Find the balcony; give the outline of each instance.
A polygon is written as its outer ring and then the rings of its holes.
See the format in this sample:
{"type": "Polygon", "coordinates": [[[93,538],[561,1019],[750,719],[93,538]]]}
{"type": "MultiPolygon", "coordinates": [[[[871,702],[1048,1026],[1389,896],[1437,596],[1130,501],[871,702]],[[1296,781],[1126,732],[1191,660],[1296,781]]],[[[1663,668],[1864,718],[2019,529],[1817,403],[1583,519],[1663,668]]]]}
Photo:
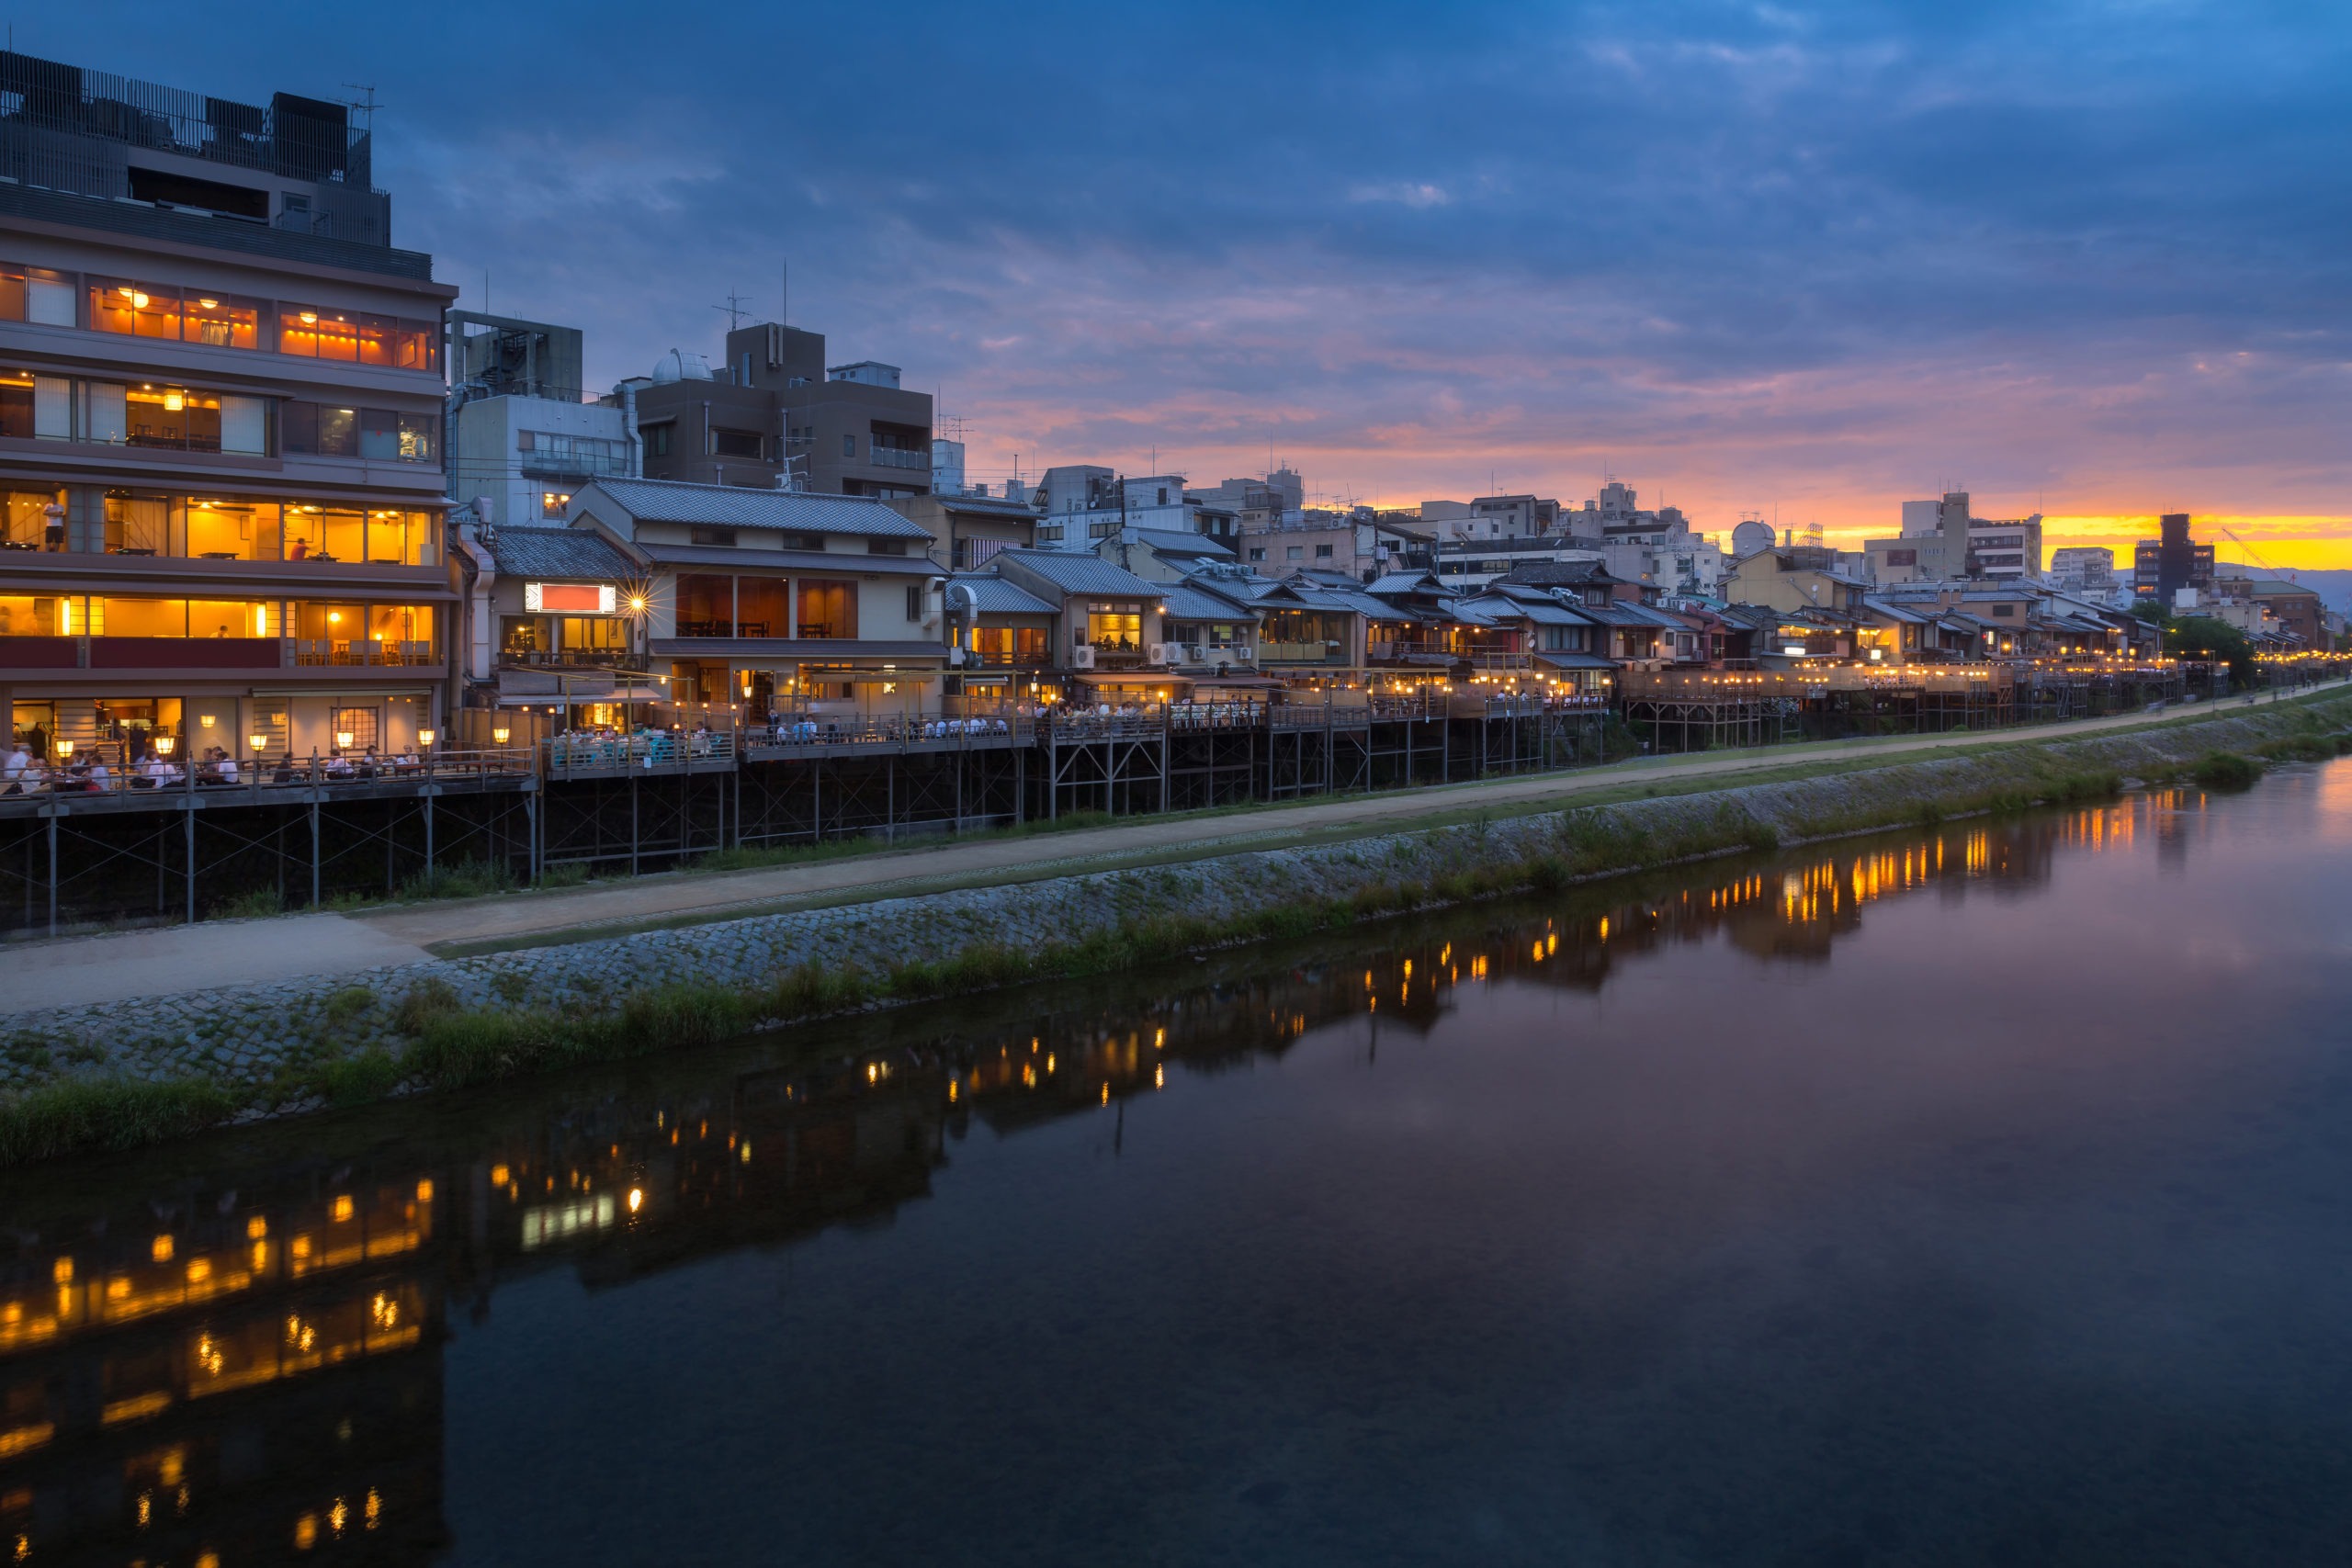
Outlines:
{"type": "Polygon", "coordinates": [[[651,668],[647,654],[621,650],[577,649],[546,650],[503,649],[499,657],[502,667],[515,669],[592,670],[617,672],[643,673],[651,668]]]}
{"type": "Polygon", "coordinates": [[[316,639],[292,639],[295,665],[346,667],[429,667],[438,663],[429,641],[359,641],[316,639]]]}
{"type": "Polygon", "coordinates": [[[1318,641],[1298,642],[1270,641],[1260,644],[1260,661],[1268,664],[1293,664],[1345,665],[1347,660],[1343,646],[1337,641],[1318,641]]]}
{"type": "Polygon", "coordinates": [[[925,450],[910,450],[876,446],[871,449],[870,461],[874,466],[918,470],[927,473],[932,469],[931,455],[925,450]]]}

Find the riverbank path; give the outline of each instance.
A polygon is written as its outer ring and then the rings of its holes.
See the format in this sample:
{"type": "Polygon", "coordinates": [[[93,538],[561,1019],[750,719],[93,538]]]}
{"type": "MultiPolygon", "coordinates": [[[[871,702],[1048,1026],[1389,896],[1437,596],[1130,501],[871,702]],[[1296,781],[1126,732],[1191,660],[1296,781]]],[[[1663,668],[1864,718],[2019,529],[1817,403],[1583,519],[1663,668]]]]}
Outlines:
{"type": "MultiPolygon", "coordinates": [[[[365,970],[500,947],[587,940],[654,926],[729,919],[788,908],[854,902],[1385,833],[1488,815],[1516,815],[1666,786],[1733,785],[1747,774],[1782,775],[1812,766],[1844,767],[1944,750],[2037,744],[2113,730],[2183,723],[2241,710],[2237,701],[2004,730],[1872,738],[1632,760],[1604,766],[1272,807],[1130,819],[1072,830],[979,834],[743,871],[665,873],[551,890],[57,938],[9,946],[0,1014],[365,970]]],[[[2291,700],[2352,686],[2340,681],[2261,700],[2291,700]]]]}

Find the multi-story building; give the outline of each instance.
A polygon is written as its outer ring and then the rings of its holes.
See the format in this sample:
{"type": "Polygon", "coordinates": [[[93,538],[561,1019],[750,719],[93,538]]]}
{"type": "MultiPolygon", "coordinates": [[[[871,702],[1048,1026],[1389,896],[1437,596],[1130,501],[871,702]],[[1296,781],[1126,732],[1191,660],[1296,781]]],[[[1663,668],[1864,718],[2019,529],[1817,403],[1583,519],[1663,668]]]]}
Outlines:
{"type": "Polygon", "coordinates": [[[640,449],[632,423],[635,386],[627,384],[610,399],[585,401],[582,388],[583,334],[575,328],[466,311],[448,313],[449,410],[447,493],[491,525],[560,524],[574,491],[590,479],[637,475],[640,449]]]}
{"type": "Polygon", "coordinates": [[[10,54],[0,61],[0,713],[45,747],[323,755],[341,744],[409,749],[439,726],[450,692],[452,580],[443,548],[441,316],[455,289],[433,281],[430,257],[390,245],[389,198],[370,186],[370,141],[339,106],[283,95],[252,107],[10,54]]]}
{"type": "Polygon", "coordinates": [[[2053,587],[2102,603],[2110,599],[2119,586],[2114,550],[2104,547],[2066,547],[2052,551],[2049,572],[2053,587]]]}
{"type": "Polygon", "coordinates": [[[756,716],[779,711],[882,714],[937,712],[947,649],[942,616],[946,570],[931,556],[935,543],[927,530],[873,499],[656,480],[604,479],[589,481],[573,498],[568,523],[601,534],[634,563],[639,577],[627,592],[644,624],[639,636],[613,635],[646,653],[651,674],[680,704],[729,705],[756,716]]]}
{"type": "Polygon", "coordinates": [[[1035,536],[1040,548],[1091,551],[1102,540],[1127,530],[1204,535],[1230,543],[1239,528],[1239,515],[1234,510],[1211,503],[1199,492],[1187,491],[1182,475],[1166,474],[1133,478],[1118,476],[1111,469],[1092,465],[1066,465],[1048,469],[1036,492],[1042,513],[1035,536]]]}
{"type": "Polygon", "coordinates": [[[2159,538],[2137,540],[2134,557],[2133,591],[2136,597],[2155,599],[2166,609],[2192,607],[2213,592],[2215,571],[2212,545],[2197,543],[2191,536],[2189,513],[2162,514],[2159,538]]]}
{"type": "Polygon", "coordinates": [[[764,321],[728,333],[724,365],[716,372],[701,355],[673,350],[663,357],[649,380],[636,385],[635,404],[647,478],[891,499],[927,493],[933,487],[932,397],[902,388],[899,368],[871,360],[827,367],[824,335],[764,321]]]}

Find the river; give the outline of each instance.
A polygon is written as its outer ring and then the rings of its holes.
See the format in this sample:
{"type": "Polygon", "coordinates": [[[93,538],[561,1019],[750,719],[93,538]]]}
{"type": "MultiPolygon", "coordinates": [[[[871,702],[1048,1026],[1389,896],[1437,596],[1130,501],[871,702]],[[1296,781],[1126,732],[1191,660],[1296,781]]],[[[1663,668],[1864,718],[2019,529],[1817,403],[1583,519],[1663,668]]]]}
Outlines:
{"type": "Polygon", "coordinates": [[[1329,1563],[1840,1564],[2342,1562],[2352,1541],[2352,1055],[2346,1023],[2352,762],[2281,769],[2243,795],[2165,795],[1730,861],[1120,977],[880,1014],[725,1050],[0,1175],[0,1548],[30,1563],[1329,1563]]]}

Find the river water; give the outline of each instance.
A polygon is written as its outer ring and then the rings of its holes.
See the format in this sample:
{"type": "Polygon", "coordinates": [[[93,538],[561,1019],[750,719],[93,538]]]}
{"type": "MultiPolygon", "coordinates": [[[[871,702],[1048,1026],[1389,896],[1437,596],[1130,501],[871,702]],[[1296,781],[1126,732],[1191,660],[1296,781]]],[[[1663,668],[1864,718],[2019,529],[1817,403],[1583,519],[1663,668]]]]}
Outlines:
{"type": "Polygon", "coordinates": [[[2346,1037],[2352,762],[2286,770],[2235,797],[2172,795],[1729,862],[1146,974],[883,1015],[695,1056],[0,1176],[0,1548],[28,1562],[741,1563],[2336,1563],[2352,1555],[2352,1043],[2346,1037]]]}

